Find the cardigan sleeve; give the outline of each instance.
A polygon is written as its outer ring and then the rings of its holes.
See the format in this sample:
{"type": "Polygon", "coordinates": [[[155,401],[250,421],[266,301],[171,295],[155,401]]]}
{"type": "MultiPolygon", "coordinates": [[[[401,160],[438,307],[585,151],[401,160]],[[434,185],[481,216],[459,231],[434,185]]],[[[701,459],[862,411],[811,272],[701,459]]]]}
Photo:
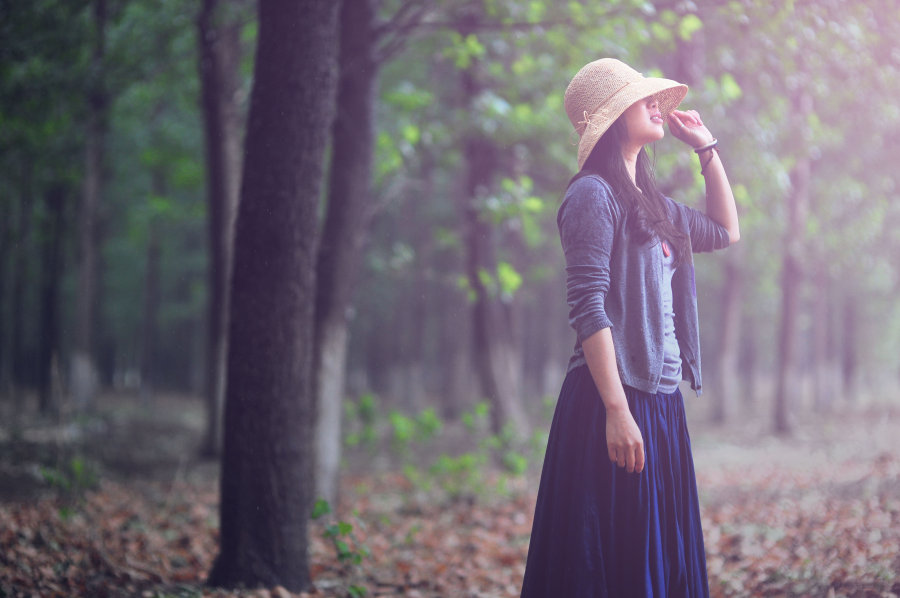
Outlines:
{"type": "Polygon", "coordinates": [[[610,283],[610,257],[612,253],[616,227],[619,222],[619,208],[608,185],[597,177],[589,176],[579,179],[570,186],[557,215],[557,222],[566,263],[567,280],[566,284],[567,300],[569,308],[569,322],[576,332],[578,340],[582,342],[601,329],[613,326],[605,311],[605,301],[610,283]]]}
{"type": "Polygon", "coordinates": [[[708,252],[729,247],[730,238],[727,229],[713,220],[703,212],[667,198],[680,214],[689,231],[693,252],[708,252]]]}

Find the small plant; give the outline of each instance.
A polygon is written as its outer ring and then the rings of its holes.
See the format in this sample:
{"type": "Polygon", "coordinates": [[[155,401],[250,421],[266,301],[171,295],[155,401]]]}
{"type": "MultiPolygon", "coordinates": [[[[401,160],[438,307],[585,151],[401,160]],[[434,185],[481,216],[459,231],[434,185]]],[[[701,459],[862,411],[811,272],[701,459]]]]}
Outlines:
{"type": "Polygon", "coordinates": [[[528,470],[529,460],[525,455],[513,450],[508,450],[503,454],[502,463],[507,471],[514,475],[522,475],[528,470]]]}
{"type": "Polygon", "coordinates": [[[476,404],[471,411],[467,411],[462,414],[461,419],[464,425],[468,431],[473,433],[486,428],[490,408],[487,402],[482,401],[476,404]]]}
{"type": "MultiPolygon", "coordinates": [[[[330,541],[339,563],[353,567],[357,567],[361,565],[364,558],[370,556],[370,551],[357,537],[354,533],[354,526],[346,521],[339,520],[326,526],[322,536],[330,541]]],[[[319,519],[333,513],[331,506],[326,500],[320,499],[315,502],[312,514],[312,519],[319,519]]],[[[350,583],[347,588],[348,594],[354,598],[360,598],[366,595],[367,591],[365,587],[350,583]]],[[[358,513],[353,513],[360,523],[358,513]]]]}
{"type": "Polygon", "coordinates": [[[418,441],[423,442],[430,441],[440,434],[443,428],[443,422],[437,414],[434,408],[425,408],[415,420],[416,426],[416,437],[418,441]]]}
{"type": "Polygon", "coordinates": [[[376,426],[377,422],[377,400],[375,394],[367,393],[361,396],[357,402],[345,401],[345,419],[348,425],[348,432],[344,442],[349,446],[355,446],[362,444],[370,446],[374,445],[377,440],[376,426]]]}
{"type": "Polygon", "coordinates": [[[484,466],[488,460],[484,452],[470,452],[454,457],[444,454],[438,457],[434,464],[429,469],[429,473],[437,479],[440,486],[453,500],[467,494],[481,494],[484,490],[484,466]]]}
{"type": "Polygon", "coordinates": [[[409,417],[395,410],[390,411],[388,418],[391,425],[392,435],[391,445],[394,450],[401,455],[407,455],[412,442],[426,443],[435,439],[443,429],[443,423],[434,408],[426,408],[416,417],[409,417]]]}
{"type": "Polygon", "coordinates": [[[401,454],[406,454],[409,449],[409,445],[412,440],[415,429],[415,421],[411,418],[393,409],[389,414],[388,418],[390,423],[392,432],[391,445],[394,451],[401,454]]]}
{"type": "Polygon", "coordinates": [[[86,491],[94,488],[98,485],[99,477],[95,465],[79,456],[73,456],[72,458],[64,462],[58,467],[41,467],[40,472],[45,483],[53,488],[65,498],[81,498],[86,491]]]}

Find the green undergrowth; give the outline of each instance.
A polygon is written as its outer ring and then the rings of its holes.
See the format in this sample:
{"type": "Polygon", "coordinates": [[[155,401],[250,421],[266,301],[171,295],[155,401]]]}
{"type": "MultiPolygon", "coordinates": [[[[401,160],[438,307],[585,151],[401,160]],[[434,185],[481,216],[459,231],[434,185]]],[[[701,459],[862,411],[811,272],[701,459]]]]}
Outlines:
{"type": "Polygon", "coordinates": [[[498,433],[491,432],[490,422],[490,404],[481,401],[460,415],[459,422],[446,422],[432,406],[414,414],[382,409],[376,395],[369,393],[354,401],[345,401],[345,444],[349,453],[370,455],[387,449],[392,463],[404,476],[416,491],[452,501],[461,499],[474,500],[491,495],[506,496],[511,481],[523,476],[535,465],[539,466],[546,447],[546,433],[538,432],[525,439],[509,424],[498,433]]]}

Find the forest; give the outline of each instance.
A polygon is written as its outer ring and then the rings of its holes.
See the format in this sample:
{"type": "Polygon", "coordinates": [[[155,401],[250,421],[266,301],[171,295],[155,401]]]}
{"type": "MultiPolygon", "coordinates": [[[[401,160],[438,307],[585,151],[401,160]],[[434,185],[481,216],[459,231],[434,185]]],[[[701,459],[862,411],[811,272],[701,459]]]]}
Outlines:
{"type": "MultiPolygon", "coordinates": [[[[547,431],[573,345],[556,214],[576,165],[577,138],[562,106],[566,85],[583,64],[606,55],[691,87],[683,107],[698,110],[717,139],[740,212],[742,241],[727,251],[695,258],[705,378],[701,397],[684,387],[695,453],[711,592],[715,596],[900,596],[900,335],[900,168],[900,8],[895,0],[198,0],[0,0],[0,596],[517,596],[520,588],[547,431]]],[[[703,208],[704,182],[695,155],[669,135],[650,148],[660,189],[678,201],[703,208]]]]}

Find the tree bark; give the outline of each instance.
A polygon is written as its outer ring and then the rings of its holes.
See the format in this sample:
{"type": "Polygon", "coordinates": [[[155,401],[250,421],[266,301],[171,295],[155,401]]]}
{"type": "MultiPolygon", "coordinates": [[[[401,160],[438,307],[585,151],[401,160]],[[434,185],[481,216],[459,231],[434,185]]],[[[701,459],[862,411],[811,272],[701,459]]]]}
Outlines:
{"type": "Polygon", "coordinates": [[[201,104],[203,113],[207,183],[208,243],[209,266],[208,273],[209,298],[207,320],[207,340],[204,390],[207,406],[206,430],[201,452],[208,457],[221,454],[228,326],[229,287],[234,239],[234,224],[240,192],[241,130],[243,126],[239,99],[241,46],[240,42],[241,24],[236,15],[228,12],[219,0],[204,0],[198,19],[199,66],[201,85],[201,104]]]}
{"type": "Polygon", "coordinates": [[[260,0],[258,42],[247,130],[241,197],[236,225],[231,295],[220,513],[220,550],[207,582],[214,586],[283,587],[295,593],[309,587],[308,523],[313,495],[315,411],[312,379],[315,292],[316,214],[322,183],[324,155],[333,110],[337,3],[330,0],[260,0]]]}
{"type": "Polygon", "coordinates": [[[94,339],[93,332],[96,325],[97,281],[97,222],[102,189],[103,169],[109,100],[104,80],[107,7],[106,0],[97,0],[93,3],[94,39],[91,71],[95,80],[89,82],[87,123],[85,134],[85,169],[82,198],[79,219],[79,262],[76,292],[76,317],[70,381],[75,408],[84,409],[90,405],[97,390],[97,374],[94,351],[94,339]]]}
{"type": "Polygon", "coordinates": [[[317,267],[314,380],[318,407],[316,489],[318,495],[335,504],[338,498],[338,473],[341,456],[341,420],[345,387],[348,334],[348,314],[364,245],[374,213],[370,192],[375,134],[374,129],[375,88],[378,70],[374,57],[374,27],[375,11],[372,0],[344,0],[340,9],[339,78],[336,103],[337,107],[332,128],[332,150],[327,211],[320,239],[317,267]]]}
{"type": "Polygon", "coordinates": [[[46,213],[42,238],[42,259],[40,304],[41,308],[38,365],[39,404],[41,413],[46,416],[52,415],[60,408],[55,402],[53,364],[59,353],[59,298],[62,258],[62,224],[66,190],[62,185],[57,184],[50,187],[45,196],[46,213]]]}
{"type": "MultiPolygon", "coordinates": [[[[773,414],[775,432],[780,435],[788,435],[793,431],[788,411],[789,393],[795,396],[800,385],[797,380],[790,381],[791,374],[795,374],[795,358],[797,339],[799,298],[804,272],[802,267],[804,255],[804,233],[808,209],[811,168],[811,160],[803,149],[791,173],[791,189],[788,201],[788,218],[785,236],[781,280],[782,295],[780,320],[778,331],[778,355],[776,389],[773,414]]],[[[798,123],[804,123],[800,130],[806,129],[806,119],[812,109],[812,99],[808,91],[801,91],[793,98],[793,108],[798,123]]]]}

